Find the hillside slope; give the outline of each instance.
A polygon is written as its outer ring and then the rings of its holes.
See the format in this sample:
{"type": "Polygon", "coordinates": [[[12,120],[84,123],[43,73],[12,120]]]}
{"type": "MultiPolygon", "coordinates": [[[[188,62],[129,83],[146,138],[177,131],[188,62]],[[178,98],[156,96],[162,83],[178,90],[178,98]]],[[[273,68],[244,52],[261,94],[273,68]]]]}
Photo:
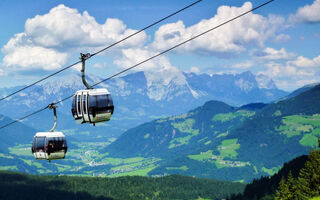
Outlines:
{"type": "MultiPolygon", "coordinates": [[[[0,152],[8,152],[8,147],[12,146],[10,145],[15,143],[22,144],[27,144],[32,142],[34,134],[38,131],[25,125],[19,122],[16,123],[11,125],[7,127],[0,130],[0,152]]],[[[12,119],[9,118],[0,114],[0,127],[12,122],[12,119]]]]}
{"type": "Polygon", "coordinates": [[[274,199],[277,190],[280,182],[283,177],[288,177],[289,173],[290,172],[294,178],[298,177],[299,173],[300,170],[304,167],[307,160],[308,160],[308,156],[307,155],[303,155],[303,156],[298,157],[284,164],[282,168],[277,173],[270,177],[268,176],[262,177],[258,179],[253,180],[250,184],[247,184],[243,194],[234,195],[234,196],[229,199],[230,200],[245,200],[258,199],[256,200],[263,199],[274,199]]]}
{"type": "Polygon", "coordinates": [[[212,121],[212,116],[216,114],[229,113],[236,112],[236,109],[224,103],[215,101],[209,101],[201,107],[191,111],[189,113],[168,118],[165,118],[146,123],[135,128],[129,130],[121,135],[119,139],[107,147],[106,151],[113,155],[125,157],[130,156],[158,156],[170,158],[189,151],[198,146],[202,146],[204,142],[208,142],[211,138],[218,137],[221,132],[227,130],[231,126],[239,122],[245,113],[239,113],[239,116],[228,123],[221,123],[221,121],[212,121]],[[198,142],[199,139],[206,138],[206,141],[198,142]],[[119,151],[119,146],[122,149],[119,151]]]}
{"type": "Polygon", "coordinates": [[[266,105],[262,104],[255,104],[238,108],[229,106],[221,102],[213,101],[208,102],[203,106],[182,115],[156,120],[127,131],[116,141],[106,148],[104,152],[123,157],[130,156],[156,157],[162,159],[161,165],[150,171],[148,175],[170,174],[175,173],[228,180],[235,180],[249,181],[262,175],[271,175],[277,172],[284,163],[295,157],[305,154],[313,147],[317,146],[317,136],[320,136],[320,84],[310,90],[302,92],[296,96],[266,105]]]}

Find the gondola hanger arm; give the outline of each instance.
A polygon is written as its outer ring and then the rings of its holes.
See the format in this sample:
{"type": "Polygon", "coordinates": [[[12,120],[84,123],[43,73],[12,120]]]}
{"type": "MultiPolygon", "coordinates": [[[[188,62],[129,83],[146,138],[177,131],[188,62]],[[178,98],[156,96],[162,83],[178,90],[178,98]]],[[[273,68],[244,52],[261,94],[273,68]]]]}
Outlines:
{"type": "Polygon", "coordinates": [[[93,89],[87,82],[85,78],[85,61],[91,57],[90,53],[85,54],[81,53],[80,52],[80,57],[81,55],[80,59],[82,63],[82,67],[81,71],[82,75],[82,81],[84,85],[85,85],[87,89],[93,89]]]}
{"type": "Polygon", "coordinates": [[[52,109],[53,109],[54,117],[54,123],[53,127],[48,131],[50,132],[54,132],[55,129],[57,125],[57,116],[56,111],[57,105],[56,107],[55,103],[52,103],[48,105],[49,110],[52,109]]]}

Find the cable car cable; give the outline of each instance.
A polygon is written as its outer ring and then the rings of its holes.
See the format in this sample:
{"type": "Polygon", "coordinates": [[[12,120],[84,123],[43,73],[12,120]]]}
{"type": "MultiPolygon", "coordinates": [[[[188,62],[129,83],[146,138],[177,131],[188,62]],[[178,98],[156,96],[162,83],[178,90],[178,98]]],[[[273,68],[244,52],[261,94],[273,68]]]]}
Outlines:
{"type": "Polygon", "coordinates": [[[13,124],[22,120],[38,113],[42,111],[47,109],[49,107],[47,106],[34,112],[23,117],[13,121],[5,125],[0,127],[0,129],[2,129],[13,124]]]}
{"type": "Polygon", "coordinates": [[[216,26],[208,30],[186,40],[170,48],[155,55],[149,58],[134,65],[128,68],[113,75],[91,86],[93,87],[117,76],[125,72],[138,66],[155,58],[172,50],[180,46],[205,34],[218,28],[247,14],[253,11],[270,3],[275,0],[271,0],[254,8],[235,17],[216,26]]]}
{"type": "MultiPolygon", "coordinates": [[[[224,22],[193,37],[172,47],[153,56],[132,66],[113,75],[91,86],[96,86],[121,74],[142,64],[165,53],[182,45],[205,34],[222,26],[249,13],[266,5],[276,0],[271,0],[258,6],[235,17],[224,22]]],[[[14,121],[10,123],[0,127],[0,129],[4,128],[19,121],[38,113],[49,107],[47,105],[46,107],[32,113],[24,117],[14,121]]],[[[67,97],[54,103],[54,104],[58,104],[64,101],[73,97],[75,95],[71,95],[67,97]]]]}
{"type": "Polygon", "coordinates": [[[195,2],[175,12],[171,14],[166,17],[161,19],[154,23],[144,28],[139,31],[138,31],[133,34],[126,37],[111,45],[95,53],[91,54],[91,57],[96,55],[117,44],[135,35],[153,26],[169,18],[186,9],[193,6],[194,5],[202,1],[203,0],[199,0],[195,2]]]}
{"type": "MultiPolygon", "coordinates": [[[[124,38],[102,49],[90,55],[92,56],[89,57],[92,57],[114,46],[138,34],[143,31],[148,29],[153,26],[173,16],[189,8],[202,1],[203,0],[199,0],[169,15],[147,26],[140,30],[135,32],[136,33],[131,34],[124,38]]],[[[80,61],[77,62],[72,64],[45,77],[39,80],[20,89],[4,97],[0,98],[0,101],[4,100],[26,89],[31,87],[36,84],[41,82],[53,76],[58,74],[63,71],[72,67],[82,62],[80,61]]]]}

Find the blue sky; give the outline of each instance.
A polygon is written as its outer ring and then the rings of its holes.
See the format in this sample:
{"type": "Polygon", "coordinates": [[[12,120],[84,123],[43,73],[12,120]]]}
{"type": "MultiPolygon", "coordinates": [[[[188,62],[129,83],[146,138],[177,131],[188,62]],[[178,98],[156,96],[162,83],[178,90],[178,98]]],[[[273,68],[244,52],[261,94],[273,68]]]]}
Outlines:
{"type": "MultiPolygon", "coordinates": [[[[147,1],[110,1],[104,0],[84,1],[80,0],[58,1],[53,0],[49,1],[37,0],[33,1],[11,0],[1,0],[0,5],[0,50],[0,79],[1,87],[8,87],[30,83],[77,61],[80,51],[92,53],[116,41],[120,38],[151,23],[193,2],[194,1],[174,1],[170,0],[160,1],[151,0],[147,1]]],[[[152,74],[160,74],[166,78],[175,78],[169,74],[180,74],[182,71],[213,74],[218,73],[239,73],[250,70],[255,74],[263,74],[272,78],[280,89],[290,91],[309,83],[320,82],[320,0],[275,0],[274,2],[244,17],[210,33],[157,59],[138,68],[152,74]]],[[[87,63],[88,73],[104,77],[130,66],[212,27],[263,2],[264,1],[245,1],[235,0],[221,1],[203,0],[203,1],[121,45],[109,50],[103,54],[92,58],[87,63]]],[[[79,73],[78,69],[72,69],[60,74],[64,76],[73,73],[79,73]]]]}

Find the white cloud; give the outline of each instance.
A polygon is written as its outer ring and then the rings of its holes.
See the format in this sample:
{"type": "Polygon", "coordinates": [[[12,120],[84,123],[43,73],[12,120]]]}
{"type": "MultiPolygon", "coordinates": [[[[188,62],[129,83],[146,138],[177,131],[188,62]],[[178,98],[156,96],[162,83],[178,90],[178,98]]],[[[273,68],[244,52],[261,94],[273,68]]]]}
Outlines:
{"type": "MultiPolygon", "coordinates": [[[[186,84],[185,78],[181,71],[176,67],[171,65],[169,59],[165,56],[160,56],[147,62],[131,70],[138,71],[144,71],[147,77],[148,87],[155,83],[160,83],[164,85],[168,85],[173,80],[176,84],[181,85],[186,84]]],[[[133,66],[157,54],[157,52],[152,51],[148,49],[134,48],[129,49],[122,49],[122,56],[114,61],[116,65],[123,69],[133,66]]]]}
{"type": "Polygon", "coordinates": [[[296,13],[296,14],[290,16],[289,19],[289,23],[315,23],[320,22],[320,0],[316,0],[310,5],[305,5],[305,6],[298,9],[296,13]]]}
{"type": "Polygon", "coordinates": [[[96,63],[92,66],[95,68],[99,69],[106,68],[108,65],[109,64],[105,62],[103,63],[96,63]]]}
{"type": "Polygon", "coordinates": [[[190,72],[198,74],[199,72],[200,74],[200,69],[197,67],[193,66],[190,68],[190,72]]]}
{"type": "Polygon", "coordinates": [[[77,63],[79,64],[74,65],[71,69],[75,70],[79,72],[81,72],[82,67],[82,63],[77,63]]]}
{"type": "MultiPolygon", "coordinates": [[[[174,84],[174,87],[181,87],[183,91],[183,89],[189,89],[196,98],[199,95],[189,87],[185,77],[182,72],[176,67],[172,65],[167,57],[163,55],[144,63],[136,68],[131,69],[137,71],[143,71],[145,75],[147,81],[148,91],[147,93],[150,99],[159,100],[169,98],[174,98],[167,94],[172,91],[171,84],[174,84]]],[[[122,49],[122,56],[117,59],[113,62],[121,68],[126,68],[131,67],[157,54],[158,53],[149,49],[143,48],[145,49],[138,48],[132,49],[122,49]]]]}
{"type": "Polygon", "coordinates": [[[53,49],[45,48],[38,46],[23,46],[15,48],[12,52],[11,52],[6,55],[3,60],[5,65],[8,67],[10,66],[10,70],[21,70],[19,69],[26,70],[35,69],[54,70],[59,69],[66,62],[67,58],[67,54],[65,53],[60,53],[53,49]]]}
{"type": "MultiPolygon", "coordinates": [[[[109,18],[102,24],[97,23],[94,17],[90,16],[86,10],[81,15],[77,10],[61,5],[51,9],[49,13],[44,15],[38,15],[35,17],[26,21],[25,28],[25,33],[35,44],[47,47],[69,47],[79,46],[83,47],[98,46],[104,46],[113,43],[135,31],[131,29],[127,29],[125,24],[120,19],[109,18]]],[[[136,46],[144,42],[146,36],[145,32],[143,32],[133,39],[132,39],[120,44],[123,46],[132,45],[136,46]]]]}
{"type": "Polygon", "coordinates": [[[292,61],[288,61],[288,63],[286,64],[293,65],[299,67],[307,67],[305,68],[312,67],[320,67],[320,54],[319,56],[312,59],[307,58],[302,56],[299,56],[297,59],[292,61]]]}
{"type": "Polygon", "coordinates": [[[304,85],[316,82],[320,79],[319,78],[320,70],[316,68],[303,68],[292,65],[287,62],[286,64],[282,64],[277,62],[271,62],[265,63],[266,70],[258,72],[260,73],[258,74],[263,74],[268,76],[272,78],[277,84],[281,89],[288,90],[288,91],[296,89],[303,86],[304,85]]]}
{"type": "Polygon", "coordinates": [[[283,48],[282,48],[279,50],[278,50],[268,47],[261,51],[259,50],[255,50],[251,52],[251,55],[257,58],[267,60],[286,60],[294,58],[296,56],[294,53],[290,53],[288,52],[283,48]]]}
{"type": "Polygon", "coordinates": [[[289,91],[292,91],[302,87],[310,84],[319,83],[319,79],[317,78],[312,78],[308,77],[307,79],[302,77],[300,80],[292,79],[287,79],[277,80],[277,86],[279,86],[279,88],[289,91]]]}
{"type": "Polygon", "coordinates": [[[303,87],[303,86],[315,83],[319,83],[319,79],[313,78],[314,79],[310,79],[298,80],[297,83],[298,88],[299,87],[303,87]]]}
{"type": "Polygon", "coordinates": [[[280,34],[276,36],[273,40],[273,41],[278,43],[283,42],[287,42],[291,40],[291,39],[290,35],[284,34],[280,34]]]}
{"type": "Polygon", "coordinates": [[[280,63],[274,62],[270,62],[265,64],[266,68],[267,66],[267,71],[264,73],[263,71],[262,74],[270,75],[268,76],[273,77],[287,77],[287,78],[291,77],[295,77],[300,76],[298,77],[307,76],[312,76],[315,74],[315,70],[308,68],[303,69],[287,64],[284,65],[280,63]]]}
{"type": "MultiPolygon", "coordinates": [[[[135,30],[129,29],[126,26],[121,20],[109,18],[102,24],[97,23],[94,17],[90,16],[85,10],[82,14],[76,10],[61,4],[51,9],[49,13],[42,15],[38,15],[33,18],[27,20],[25,24],[25,32],[14,35],[2,49],[4,56],[4,63],[7,67],[11,67],[17,70],[21,69],[25,70],[39,68],[46,70],[58,69],[65,64],[67,55],[73,51],[79,51],[84,50],[84,54],[90,50],[96,50],[111,44],[135,32],[135,30]]],[[[140,46],[144,44],[147,33],[143,32],[118,45],[118,47],[125,47],[140,46]]]]}
{"type": "Polygon", "coordinates": [[[267,70],[265,71],[260,72],[260,74],[263,74],[273,78],[279,75],[281,71],[281,69],[283,66],[281,64],[273,62],[268,62],[270,63],[266,63],[265,65],[267,68],[267,70]]]}
{"type": "MultiPolygon", "coordinates": [[[[255,45],[262,46],[269,37],[274,36],[277,29],[285,21],[282,17],[271,15],[267,18],[257,14],[250,13],[242,17],[192,41],[185,44],[177,49],[178,52],[193,52],[200,53],[231,54],[235,54],[244,51],[247,45],[255,45]]],[[[163,50],[169,48],[194,36],[218,25],[226,21],[251,9],[253,5],[249,2],[245,2],[242,7],[235,7],[223,6],[219,7],[215,16],[207,20],[202,20],[198,23],[187,28],[182,21],[168,24],[161,26],[155,33],[155,39],[151,45],[152,48],[158,50],[163,50]]]]}
{"type": "Polygon", "coordinates": [[[254,62],[252,61],[246,61],[244,62],[235,64],[231,66],[232,68],[243,69],[248,69],[254,66],[254,62]]]}

